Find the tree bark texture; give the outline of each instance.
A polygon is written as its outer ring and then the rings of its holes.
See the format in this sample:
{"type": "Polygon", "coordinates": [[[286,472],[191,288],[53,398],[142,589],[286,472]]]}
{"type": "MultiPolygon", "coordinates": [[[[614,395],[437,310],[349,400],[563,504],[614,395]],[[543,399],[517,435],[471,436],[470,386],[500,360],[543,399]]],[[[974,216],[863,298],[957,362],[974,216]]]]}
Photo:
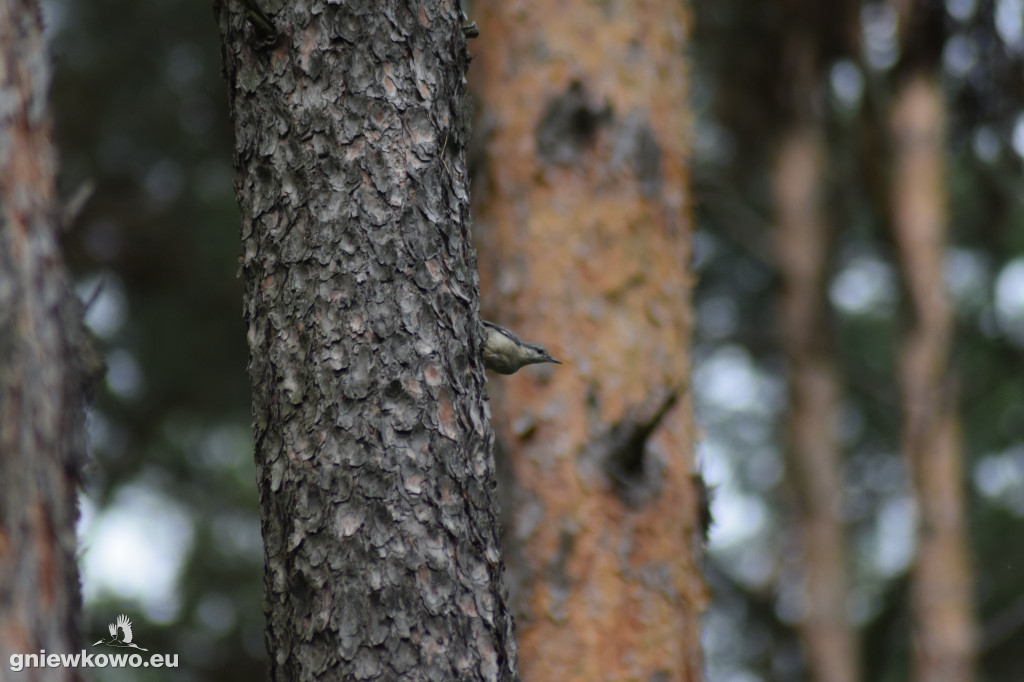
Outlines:
{"type": "MultiPolygon", "coordinates": [[[[76,558],[77,487],[84,446],[82,395],[74,340],[81,331],[76,299],[70,289],[58,242],[58,209],[55,185],[56,161],[48,99],[50,72],[39,7],[31,0],[0,0],[0,664],[6,671],[11,654],[72,653],[79,649],[77,622],[80,609],[80,589],[76,558]]],[[[38,681],[77,680],[74,669],[34,668],[21,673],[19,679],[38,681]]]]}
{"type": "Polygon", "coordinates": [[[517,680],[511,615],[503,592],[496,520],[491,426],[485,400],[475,256],[471,240],[463,104],[467,58],[459,8],[448,2],[389,2],[262,3],[274,11],[262,17],[254,3],[224,2],[219,11],[235,138],[236,185],[242,216],[242,240],[257,469],[265,553],[266,636],[272,680],[517,680]]]}
{"type": "Polygon", "coordinates": [[[690,276],[687,272],[690,230],[685,159],[689,144],[688,77],[684,56],[688,18],[681,2],[599,3],[562,1],[557,8],[536,0],[512,3],[491,0],[473,4],[480,31],[470,78],[479,99],[478,131],[483,141],[485,172],[474,184],[485,301],[494,320],[547,347],[565,365],[532,367],[492,384],[496,429],[510,454],[515,483],[511,495],[509,556],[525,680],[698,680],[702,674],[698,634],[705,593],[697,561],[697,494],[691,478],[693,431],[687,390],[690,276]]]}
{"type": "Polygon", "coordinates": [[[777,220],[775,239],[777,264],[783,284],[780,305],[780,327],[788,366],[789,402],[786,415],[787,477],[796,502],[796,521],[800,530],[805,601],[800,631],[812,678],[824,682],[856,682],[859,678],[859,661],[855,638],[846,614],[848,587],[843,519],[843,495],[840,452],[833,429],[838,417],[838,379],[829,347],[826,298],[831,229],[822,210],[826,147],[822,132],[808,119],[783,133],[774,168],[774,192],[777,220]]]}
{"type": "Polygon", "coordinates": [[[946,208],[945,109],[938,79],[916,73],[899,86],[889,122],[894,154],[892,193],[892,220],[907,297],[908,323],[902,345],[900,370],[903,398],[903,448],[909,464],[918,511],[918,544],[912,584],[912,632],[916,679],[920,682],[965,682],[973,679],[976,635],[973,613],[973,583],[968,554],[959,421],[957,417],[954,379],[949,364],[953,322],[943,276],[947,226],[946,208]]]}

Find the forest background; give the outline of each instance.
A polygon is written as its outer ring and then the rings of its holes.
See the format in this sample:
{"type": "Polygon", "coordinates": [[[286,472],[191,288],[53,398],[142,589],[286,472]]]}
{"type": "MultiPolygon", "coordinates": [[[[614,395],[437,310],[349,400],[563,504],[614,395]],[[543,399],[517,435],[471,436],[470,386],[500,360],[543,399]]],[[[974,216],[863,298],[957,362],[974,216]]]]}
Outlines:
{"type": "MultiPolygon", "coordinates": [[[[1019,648],[1024,641],[1024,543],[1017,542],[1024,510],[1024,223],[1024,4],[1020,0],[920,2],[912,23],[898,3],[842,3],[827,11],[808,11],[802,3],[698,2],[691,7],[692,192],[695,199],[693,396],[701,435],[697,458],[714,493],[706,575],[713,597],[703,625],[705,654],[712,682],[811,679],[800,627],[806,623],[800,520],[806,509],[787,454],[787,387],[795,367],[781,310],[789,281],[775,236],[786,168],[781,153],[794,130],[812,130],[829,230],[820,261],[822,350],[837,378],[835,427],[841,527],[849,540],[847,613],[859,634],[864,679],[907,680],[912,660],[909,573],[915,558],[914,508],[901,422],[900,339],[913,324],[892,212],[898,188],[884,146],[901,86],[914,68],[929,73],[941,87],[948,238],[937,274],[954,313],[946,381],[959,422],[972,605],[981,680],[1024,678],[1019,648]]],[[[53,95],[64,197],[88,183],[96,189],[64,243],[83,300],[94,297],[86,320],[103,344],[109,374],[88,426],[96,463],[90,468],[82,522],[86,633],[103,633],[116,614],[128,611],[151,650],[188,652],[188,679],[254,679],[264,674],[261,555],[252,459],[245,339],[240,310],[238,219],[230,168],[231,140],[215,22],[207,4],[179,2],[54,2],[44,5],[55,64],[53,95]]]]}

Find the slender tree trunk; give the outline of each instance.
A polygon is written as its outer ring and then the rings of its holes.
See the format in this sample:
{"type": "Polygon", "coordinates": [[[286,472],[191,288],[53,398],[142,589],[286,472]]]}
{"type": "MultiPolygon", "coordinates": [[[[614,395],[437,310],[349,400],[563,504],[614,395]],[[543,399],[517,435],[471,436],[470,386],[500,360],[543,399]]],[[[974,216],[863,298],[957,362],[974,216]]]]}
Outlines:
{"type": "Polygon", "coordinates": [[[467,63],[459,10],[447,2],[314,2],[280,4],[278,14],[262,15],[253,3],[225,2],[219,10],[236,143],[236,183],[242,216],[242,239],[258,483],[265,550],[266,636],[272,679],[517,680],[511,615],[503,592],[493,490],[492,434],[485,400],[475,256],[471,243],[463,113],[464,75],[467,63]]]}
{"type": "Polygon", "coordinates": [[[838,408],[838,382],[831,354],[825,296],[830,248],[829,226],[822,209],[826,146],[821,132],[813,122],[804,122],[783,133],[774,171],[774,191],[778,224],[775,236],[777,262],[783,283],[780,326],[789,369],[789,404],[786,416],[789,481],[796,500],[797,522],[800,529],[805,588],[804,617],[799,627],[812,677],[823,682],[854,682],[860,677],[856,642],[846,614],[848,587],[842,508],[843,498],[840,453],[834,434],[838,408]]]}
{"type": "MultiPolygon", "coordinates": [[[[49,67],[39,7],[31,0],[0,0],[0,665],[7,672],[13,654],[69,654],[79,651],[77,624],[80,607],[80,589],[76,558],[77,483],[84,450],[83,394],[75,340],[81,338],[80,320],[58,245],[59,212],[55,188],[56,159],[48,101],[49,67]]],[[[80,679],[74,669],[44,667],[23,671],[18,679],[55,681],[80,679]]]]}
{"type": "Polygon", "coordinates": [[[484,287],[494,319],[549,348],[565,365],[530,368],[492,383],[497,428],[511,455],[514,478],[509,532],[516,552],[514,572],[524,677],[530,680],[700,680],[699,615],[706,601],[692,539],[699,534],[692,454],[694,436],[688,394],[689,289],[688,128],[685,8],[680,2],[603,3],[561,2],[556,11],[539,0],[511,3],[493,0],[473,5],[481,34],[471,77],[480,98],[481,125],[487,158],[486,177],[478,180],[480,241],[485,260],[484,287]]]}
{"type": "Polygon", "coordinates": [[[960,428],[956,412],[955,382],[949,364],[953,324],[943,276],[947,226],[946,201],[945,122],[943,97],[937,79],[916,73],[899,86],[890,121],[894,158],[892,197],[893,224],[907,295],[910,321],[904,337],[900,363],[904,415],[903,446],[910,468],[918,509],[918,545],[912,586],[913,642],[917,681],[923,682],[965,682],[974,678],[975,628],[972,610],[973,589],[966,537],[960,428]]]}

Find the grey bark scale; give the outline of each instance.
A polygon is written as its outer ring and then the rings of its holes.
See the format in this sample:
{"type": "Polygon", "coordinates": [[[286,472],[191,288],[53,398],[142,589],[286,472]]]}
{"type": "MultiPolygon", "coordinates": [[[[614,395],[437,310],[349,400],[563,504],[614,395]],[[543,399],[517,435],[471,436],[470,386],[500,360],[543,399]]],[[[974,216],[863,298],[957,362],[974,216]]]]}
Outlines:
{"type": "MultiPolygon", "coordinates": [[[[76,558],[77,485],[84,456],[83,373],[79,356],[82,333],[80,308],[70,288],[58,241],[59,213],[55,189],[56,161],[48,99],[50,71],[39,8],[32,0],[0,0],[0,665],[10,666],[12,654],[71,654],[79,649],[77,626],[81,598],[76,558]]],[[[76,670],[46,667],[23,671],[24,679],[36,681],[80,680],[76,670]]]]}
{"type": "Polygon", "coordinates": [[[464,76],[468,63],[457,2],[384,2],[264,3],[263,11],[278,33],[270,40],[248,20],[245,7],[227,0],[217,7],[235,136],[236,189],[242,216],[242,255],[260,505],[265,548],[265,604],[271,679],[516,680],[515,647],[498,546],[491,429],[484,388],[475,254],[471,244],[463,112],[464,76]]]}

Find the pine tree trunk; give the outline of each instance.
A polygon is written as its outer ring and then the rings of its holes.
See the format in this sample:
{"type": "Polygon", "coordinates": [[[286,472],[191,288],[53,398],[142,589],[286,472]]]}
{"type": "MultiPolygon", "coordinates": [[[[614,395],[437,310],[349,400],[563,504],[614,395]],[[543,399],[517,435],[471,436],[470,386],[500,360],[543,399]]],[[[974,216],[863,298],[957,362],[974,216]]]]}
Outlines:
{"type": "Polygon", "coordinates": [[[547,347],[565,365],[528,368],[493,384],[496,429],[510,454],[515,481],[510,508],[510,571],[514,585],[525,680],[694,680],[702,678],[698,631],[705,595],[695,554],[699,553],[698,495],[691,479],[693,434],[688,396],[689,275],[688,124],[685,9],[682,2],[603,3],[563,2],[556,7],[535,0],[513,3],[494,1],[473,3],[480,34],[470,78],[478,95],[487,176],[475,181],[485,296],[496,321],[547,347]]]}
{"type": "Polygon", "coordinates": [[[912,632],[916,679],[920,682],[968,682],[974,678],[975,628],[973,613],[973,584],[968,552],[959,419],[956,413],[955,378],[949,364],[954,319],[945,293],[944,262],[947,231],[945,161],[946,128],[943,96],[937,79],[918,73],[909,76],[898,89],[890,120],[894,157],[892,198],[893,224],[909,306],[909,322],[904,336],[900,361],[900,375],[903,392],[903,449],[908,461],[918,509],[918,545],[912,580],[912,632]]]}
{"type": "Polygon", "coordinates": [[[218,9],[235,134],[236,185],[242,216],[242,239],[258,483],[265,552],[266,636],[272,679],[507,680],[517,679],[511,616],[503,592],[493,489],[492,433],[485,401],[475,255],[471,244],[463,112],[465,45],[458,9],[446,2],[278,3],[278,14],[262,15],[256,3],[229,1],[218,9]]]}
{"type": "MultiPolygon", "coordinates": [[[[789,400],[786,416],[787,476],[795,501],[796,523],[799,528],[804,579],[804,617],[799,627],[812,679],[824,682],[856,682],[860,677],[856,640],[845,611],[849,594],[846,564],[846,546],[842,521],[843,499],[841,456],[834,432],[838,417],[839,385],[828,335],[826,296],[831,231],[822,207],[827,148],[821,131],[809,116],[783,133],[773,175],[778,225],[775,233],[776,257],[783,286],[780,303],[780,328],[788,366],[789,400]]],[[[805,94],[814,86],[804,80],[805,94]]]]}
{"type": "MultiPolygon", "coordinates": [[[[78,303],[70,289],[58,242],[59,217],[55,186],[56,161],[48,103],[49,67],[39,7],[30,0],[0,0],[0,664],[6,672],[14,654],[71,654],[80,650],[77,628],[81,600],[76,555],[77,484],[84,451],[83,386],[77,355],[81,331],[78,303]]],[[[45,667],[19,673],[34,681],[80,680],[75,669],[45,667]]]]}

